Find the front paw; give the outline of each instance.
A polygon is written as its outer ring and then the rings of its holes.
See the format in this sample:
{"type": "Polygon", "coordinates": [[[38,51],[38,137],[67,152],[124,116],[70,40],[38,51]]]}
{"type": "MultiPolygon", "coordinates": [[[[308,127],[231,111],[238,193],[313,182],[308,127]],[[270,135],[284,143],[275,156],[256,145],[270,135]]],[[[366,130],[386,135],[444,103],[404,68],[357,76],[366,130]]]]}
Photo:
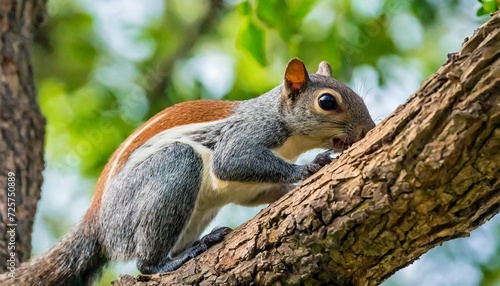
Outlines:
{"type": "Polygon", "coordinates": [[[326,165],[330,164],[333,160],[333,152],[331,151],[326,151],[317,155],[313,161],[311,163],[304,165],[303,178],[301,179],[305,179],[317,172],[323,167],[326,165]]]}

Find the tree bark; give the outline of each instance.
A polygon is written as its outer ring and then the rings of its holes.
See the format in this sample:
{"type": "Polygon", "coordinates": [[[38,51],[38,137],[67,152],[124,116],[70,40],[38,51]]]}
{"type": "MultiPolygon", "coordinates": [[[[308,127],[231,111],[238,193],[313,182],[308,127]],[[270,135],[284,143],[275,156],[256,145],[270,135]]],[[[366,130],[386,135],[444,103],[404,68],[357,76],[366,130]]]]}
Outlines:
{"type": "Polygon", "coordinates": [[[500,13],[496,13],[490,20],[465,41],[460,52],[449,56],[448,62],[422,84],[421,88],[391,115],[368,134],[366,138],[339,156],[337,160],[306,181],[297,189],[262,211],[254,218],[238,228],[223,241],[187,263],[177,271],[165,274],[132,276],[122,275],[115,285],[175,285],[238,285],[242,284],[259,285],[376,285],[432,248],[454,238],[468,236],[470,232],[497,214],[500,208],[499,178],[500,172],[500,13]]]}
{"type": "Polygon", "coordinates": [[[24,1],[6,0],[1,0],[0,7],[0,159],[0,272],[4,272],[9,267],[15,266],[29,258],[31,251],[31,232],[42,182],[44,134],[45,121],[41,114],[37,103],[33,75],[30,63],[30,54],[34,28],[40,23],[45,1],[29,0],[24,1]]]}

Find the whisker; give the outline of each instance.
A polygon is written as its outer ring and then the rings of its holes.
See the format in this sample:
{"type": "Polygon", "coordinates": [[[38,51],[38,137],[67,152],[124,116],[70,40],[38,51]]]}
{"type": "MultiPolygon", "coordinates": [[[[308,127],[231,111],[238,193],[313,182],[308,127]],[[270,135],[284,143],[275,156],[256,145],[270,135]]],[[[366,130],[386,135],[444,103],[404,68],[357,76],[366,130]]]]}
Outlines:
{"type": "Polygon", "coordinates": [[[378,116],[374,119],[374,122],[378,123],[382,121],[384,118],[384,117],[380,115],[378,116]]]}
{"type": "Polygon", "coordinates": [[[363,98],[364,101],[367,97],[368,98],[369,93],[374,89],[374,87],[370,87],[372,88],[369,88],[367,92],[366,91],[366,95],[365,93],[362,98],[363,98]]]}

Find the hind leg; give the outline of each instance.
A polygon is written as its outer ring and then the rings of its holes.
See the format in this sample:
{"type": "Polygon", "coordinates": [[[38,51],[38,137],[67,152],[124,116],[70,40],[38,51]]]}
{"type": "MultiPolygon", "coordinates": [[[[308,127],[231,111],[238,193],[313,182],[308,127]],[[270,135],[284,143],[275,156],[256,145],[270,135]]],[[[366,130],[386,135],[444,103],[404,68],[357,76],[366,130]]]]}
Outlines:
{"type": "MultiPolygon", "coordinates": [[[[136,200],[135,210],[131,222],[135,227],[135,254],[139,270],[144,273],[157,273],[171,268],[169,254],[176,243],[183,234],[193,212],[201,184],[202,177],[203,160],[193,147],[180,143],[175,143],[165,148],[157,151],[136,168],[140,173],[134,175],[135,179],[141,182],[137,189],[137,197],[143,198],[136,200]]],[[[194,241],[198,234],[193,237],[189,237],[188,240],[194,241]]]]}

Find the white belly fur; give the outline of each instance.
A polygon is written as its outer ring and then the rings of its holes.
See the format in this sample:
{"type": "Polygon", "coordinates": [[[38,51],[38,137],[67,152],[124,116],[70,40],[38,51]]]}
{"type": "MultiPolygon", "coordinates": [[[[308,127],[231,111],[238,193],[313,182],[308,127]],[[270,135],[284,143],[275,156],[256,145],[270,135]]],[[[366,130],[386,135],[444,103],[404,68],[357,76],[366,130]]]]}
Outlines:
{"type": "Polygon", "coordinates": [[[174,256],[190,246],[192,242],[198,238],[205,228],[215,216],[221,207],[230,203],[243,204],[248,201],[252,201],[256,197],[263,191],[277,184],[269,184],[249,182],[225,181],[218,179],[211,171],[211,164],[212,150],[198,143],[191,142],[187,144],[193,147],[197,153],[201,155],[204,164],[202,182],[200,190],[195,205],[193,212],[185,230],[171,251],[171,255],[174,256]]]}

